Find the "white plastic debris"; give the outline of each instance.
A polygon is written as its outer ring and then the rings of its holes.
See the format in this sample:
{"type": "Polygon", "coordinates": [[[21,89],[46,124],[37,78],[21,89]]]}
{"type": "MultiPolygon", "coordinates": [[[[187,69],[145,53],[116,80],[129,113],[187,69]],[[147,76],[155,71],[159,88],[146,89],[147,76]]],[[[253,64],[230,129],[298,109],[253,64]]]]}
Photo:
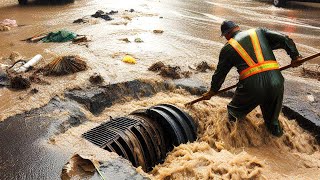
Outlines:
{"type": "Polygon", "coordinates": [[[18,73],[27,71],[31,66],[33,66],[39,62],[43,57],[39,54],[38,54],[35,56],[25,64],[18,68],[14,69],[17,73],[18,71],[18,73]]]}

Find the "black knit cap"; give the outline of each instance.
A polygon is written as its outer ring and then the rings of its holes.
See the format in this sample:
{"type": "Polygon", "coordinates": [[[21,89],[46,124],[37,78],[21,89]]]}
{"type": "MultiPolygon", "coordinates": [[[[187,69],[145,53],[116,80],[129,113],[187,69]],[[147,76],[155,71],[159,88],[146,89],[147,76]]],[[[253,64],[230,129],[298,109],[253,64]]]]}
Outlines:
{"type": "Polygon", "coordinates": [[[221,25],[221,36],[223,36],[231,31],[233,28],[237,27],[239,26],[232,21],[229,21],[225,20],[221,25]]]}

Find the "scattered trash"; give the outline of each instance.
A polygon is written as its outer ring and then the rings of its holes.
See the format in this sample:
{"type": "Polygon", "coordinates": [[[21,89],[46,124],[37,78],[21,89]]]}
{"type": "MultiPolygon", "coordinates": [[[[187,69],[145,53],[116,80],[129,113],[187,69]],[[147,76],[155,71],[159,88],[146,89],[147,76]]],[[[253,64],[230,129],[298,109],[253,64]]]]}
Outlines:
{"type": "Polygon", "coordinates": [[[179,66],[168,66],[170,65],[166,66],[162,68],[161,67],[160,74],[160,75],[164,77],[168,77],[174,79],[179,79],[181,78],[180,71],[181,70],[179,66]]]}
{"type": "Polygon", "coordinates": [[[160,34],[164,32],[163,30],[153,30],[153,33],[160,34]]]}
{"type": "Polygon", "coordinates": [[[127,38],[122,38],[124,39],[120,39],[118,40],[123,41],[127,43],[128,43],[132,42],[127,38]]]}
{"type": "Polygon", "coordinates": [[[151,65],[148,69],[150,71],[158,72],[160,71],[159,75],[170,78],[175,79],[179,79],[183,77],[185,78],[189,78],[191,76],[192,72],[188,71],[185,71],[181,72],[181,68],[178,66],[174,66],[166,65],[162,62],[160,61],[151,65]]]}
{"type": "Polygon", "coordinates": [[[124,56],[124,58],[122,60],[123,62],[132,64],[136,64],[137,63],[135,58],[129,55],[128,55],[124,56]]]}
{"type": "Polygon", "coordinates": [[[21,90],[26,89],[27,89],[31,86],[31,82],[26,78],[22,77],[22,75],[19,75],[11,77],[9,75],[10,81],[10,88],[15,89],[21,90]]]}
{"type": "Polygon", "coordinates": [[[18,26],[16,20],[6,19],[2,21],[1,20],[0,25],[11,27],[17,27],[18,26]]]}
{"type": "Polygon", "coordinates": [[[72,40],[72,42],[76,44],[80,43],[87,42],[91,41],[91,38],[87,36],[83,35],[78,35],[77,37],[72,40]]]}
{"type": "Polygon", "coordinates": [[[16,27],[18,26],[16,22],[16,20],[6,19],[0,22],[0,31],[7,31],[11,30],[12,27],[16,27]]]}
{"type": "Polygon", "coordinates": [[[133,40],[137,43],[140,43],[145,42],[140,38],[135,38],[135,40],[133,40]]]}
{"type": "Polygon", "coordinates": [[[212,70],[216,69],[215,68],[211,66],[209,66],[207,62],[203,61],[197,65],[196,70],[202,72],[206,72],[207,69],[212,70]]]}
{"type": "Polygon", "coordinates": [[[135,11],[134,9],[129,9],[131,10],[124,10],[127,12],[131,12],[131,13],[135,11]]]}
{"type": "MultiPolygon", "coordinates": [[[[90,16],[93,16],[91,17],[97,18],[101,18],[107,21],[114,20],[108,15],[112,15],[108,13],[103,12],[105,11],[99,10],[94,14],[90,16]]],[[[114,12],[116,11],[112,11],[112,14],[116,13],[114,12]]]]}
{"type": "Polygon", "coordinates": [[[87,65],[85,61],[81,58],[78,56],[61,56],[56,58],[42,69],[45,75],[57,75],[55,76],[71,74],[76,72],[83,71],[87,69],[87,65]]]}
{"type": "MultiPolygon", "coordinates": [[[[110,15],[112,15],[118,13],[118,11],[114,11],[112,10],[109,12],[105,12],[101,10],[98,10],[96,13],[91,15],[91,17],[96,18],[101,18],[107,21],[113,20],[110,15]]],[[[73,23],[86,23],[91,22],[93,24],[97,24],[98,22],[96,21],[94,22],[86,16],[85,17],[74,20],[73,23]]]]}
{"type": "Polygon", "coordinates": [[[39,54],[37,54],[37,55],[33,57],[33,58],[23,65],[19,67],[14,69],[17,73],[25,72],[27,71],[33,66],[40,61],[43,57],[39,54]]]}
{"type": "Polygon", "coordinates": [[[22,40],[23,41],[25,41],[33,43],[39,42],[39,41],[48,36],[48,33],[41,33],[43,34],[39,34],[34,36],[33,37],[22,40]]]}
{"type": "Polygon", "coordinates": [[[148,69],[150,71],[160,71],[161,69],[161,68],[165,67],[164,63],[160,61],[158,62],[157,62],[151,65],[148,69]]]}
{"type": "Polygon", "coordinates": [[[90,21],[83,19],[85,18],[80,18],[78,19],[73,21],[73,23],[86,23],[90,21]]]}
{"type": "Polygon", "coordinates": [[[91,77],[90,75],[89,81],[93,84],[101,84],[104,80],[102,76],[100,74],[94,73],[91,77]]]}
{"type": "Polygon", "coordinates": [[[50,32],[47,36],[42,39],[40,39],[44,42],[66,42],[72,40],[77,37],[77,34],[74,33],[69,31],[63,30],[59,30],[61,31],[54,32],[50,32]]]}
{"type": "Polygon", "coordinates": [[[184,78],[190,78],[192,74],[192,72],[188,71],[185,71],[181,72],[181,73],[184,78]]]}
{"type": "Polygon", "coordinates": [[[111,15],[118,13],[118,11],[114,11],[112,10],[108,13],[106,14],[111,15]]]}

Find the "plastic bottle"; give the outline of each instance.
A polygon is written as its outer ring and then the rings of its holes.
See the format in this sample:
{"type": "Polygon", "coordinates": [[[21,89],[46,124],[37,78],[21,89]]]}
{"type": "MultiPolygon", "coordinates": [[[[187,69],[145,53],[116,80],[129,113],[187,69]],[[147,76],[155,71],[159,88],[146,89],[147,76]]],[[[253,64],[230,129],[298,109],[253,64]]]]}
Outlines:
{"type": "Polygon", "coordinates": [[[38,54],[35,56],[25,64],[20,67],[14,70],[17,72],[18,72],[18,73],[27,71],[31,66],[33,66],[40,61],[43,57],[39,54],[38,54]]]}

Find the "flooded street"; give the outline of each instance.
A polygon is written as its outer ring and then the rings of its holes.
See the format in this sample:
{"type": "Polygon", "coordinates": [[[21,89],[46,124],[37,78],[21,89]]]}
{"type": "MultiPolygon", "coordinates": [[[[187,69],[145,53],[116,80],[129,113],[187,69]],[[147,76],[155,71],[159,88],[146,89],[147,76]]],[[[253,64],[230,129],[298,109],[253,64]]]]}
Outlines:
{"type": "MultiPolygon", "coordinates": [[[[23,60],[29,60],[38,53],[45,57],[33,68],[38,69],[52,61],[55,57],[65,55],[77,55],[85,59],[88,66],[88,70],[65,76],[42,76],[48,84],[32,83],[30,89],[17,91],[4,87],[0,87],[0,126],[7,129],[0,134],[0,142],[8,142],[12,136],[18,138],[0,151],[0,170],[8,172],[0,175],[0,179],[37,179],[41,177],[59,179],[59,173],[66,159],[75,153],[82,152],[115,157],[114,153],[102,152],[81,137],[83,133],[109,118],[125,115],[137,109],[161,103],[170,103],[181,107],[191,115],[199,125],[197,141],[179,146],[169,153],[163,164],[158,165],[146,175],[153,179],[182,179],[186,177],[196,179],[320,179],[320,160],[319,147],[314,136],[303,129],[294,121],[290,121],[282,113],[280,120],[285,130],[285,135],[278,139],[269,134],[264,126],[260,109],[255,109],[246,119],[231,126],[227,119],[226,106],[230,99],[217,97],[186,110],[183,104],[197,97],[181,90],[175,90],[168,92],[161,92],[152,97],[145,97],[137,101],[129,97],[126,102],[116,102],[97,115],[88,109],[88,104],[83,103],[79,109],[89,121],[77,127],[72,127],[68,130],[59,134],[51,132],[53,116],[62,117],[70,112],[46,110],[34,124],[19,115],[44,106],[55,97],[65,100],[65,92],[69,90],[95,87],[88,80],[96,72],[104,79],[102,86],[138,79],[156,81],[170,80],[148,70],[151,65],[159,61],[172,66],[179,66],[182,71],[190,72],[190,78],[209,87],[213,71],[201,73],[194,70],[196,65],[203,61],[216,68],[220,51],[226,40],[220,36],[220,25],[225,19],[235,21],[244,30],[259,27],[263,27],[286,34],[293,39],[300,53],[305,57],[320,52],[320,3],[309,3],[289,2],[287,8],[278,8],[273,6],[271,1],[263,0],[136,0],[76,0],[75,3],[63,5],[44,5],[32,4],[20,7],[17,0],[0,0],[0,20],[13,19],[17,21],[18,26],[8,31],[0,31],[0,66],[4,67],[13,63],[8,57],[14,52],[20,53],[23,60]],[[59,43],[30,43],[22,40],[41,34],[61,30],[68,30],[80,35],[87,35],[92,40],[84,45],[69,42],[59,43]],[[112,21],[90,17],[98,10],[119,12],[111,15],[112,21]],[[123,63],[122,58],[128,54],[136,58],[137,64],[123,63]],[[25,173],[22,165],[14,165],[27,160],[31,165],[25,173]],[[14,120],[13,115],[18,115],[21,119],[13,124],[5,121],[14,120]],[[72,23],[79,18],[89,19],[87,23],[72,23]],[[31,157],[44,164],[42,168],[33,163],[31,157]],[[4,133],[16,129],[7,138],[4,133]],[[7,152],[19,145],[21,147],[11,153],[7,152]],[[37,159],[36,151],[45,158],[37,159]],[[14,159],[17,154],[22,154],[20,160],[14,159]],[[12,175],[16,167],[19,176],[12,175]],[[163,30],[163,33],[154,33],[154,30],[163,30]],[[42,173],[33,172],[33,167],[42,173]],[[38,93],[32,93],[31,89],[36,89],[38,93]],[[23,154],[25,145],[29,149],[23,154]],[[50,165],[52,169],[44,172],[50,165]],[[135,39],[142,39],[140,43],[135,39]],[[26,134],[33,138],[28,139],[26,134]],[[15,129],[14,124],[20,128],[15,129]]],[[[312,86],[312,91],[303,92],[303,95],[315,97],[314,104],[319,102],[318,96],[320,89],[319,77],[306,77],[301,73],[306,65],[300,67],[283,71],[284,79],[312,86]]],[[[275,55],[281,67],[290,64],[290,58],[284,50],[275,50],[275,55]]],[[[227,77],[223,87],[235,84],[238,80],[238,73],[233,68],[227,77]]],[[[319,71],[320,57],[305,63],[319,71]]],[[[315,117],[320,121],[319,108],[315,117]]],[[[30,118],[35,118],[37,111],[30,118]]],[[[24,74],[30,75],[33,71],[24,74]]]]}
{"type": "MultiPolygon", "coordinates": [[[[50,88],[33,84],[31,88],[37,88],[40,92],[31,97],[23,92],[14,92],[4,89],[0,89],[1,110],[0,121],[11,115],[42,106],[47,103],[53,96],[61,94],[65,89],[84,85],[89,76],[95,72],[100,74],[105,78],[107,83],[139,78],[152,77],[159,78],[155,74],[148,72],[147,67],[158,61],[163,61],[170,65],[180,66],[182,70],[188,70],[192,66],[202,61],[206,61],[213,64],[217,63],[220,50],[225,42],[225,38],[220,38],[220,24],[225,19],[231,19],[240,24],[243,29],[248,29],[254,27],[265,27],[288,34],[296,42],[298,49],[302,55],[307,56],[319,51],[320,29],[319,20],[319,4],[304,4],[298,3],[290,4],[289,9],[279,8],[274,7],[270,2],[256,1],[153,1],[101,1],[77,1],[73,4],[61,6],[32,5],[23,7],[19,6],[16,1],[1,0],[0,19],[10,18],[15,19],[20,26],[6,32],[1,32],[0,57],[6,58],[14,51],[19,52],[26,60],[40,53],[46,59],[36,66],[42,66],[52,60],[54,56],[73,54],[79,55],[87,59],[90,70],[76,76],[69,76],[61,78],[46,78],[51,84],[50,88]],[[67,43],[29,43],[20,40],[29,38],[35,35],[63,29],[80,34],[91,36],[92,40],[88,47],[67,43]],[[90,22],[85,24],[77,24],[71,23],[76,19],[93,14],[100,9],[105,11],[118,10],[118,14],[113,15],[114,20],[108,22],[101,19],[94,19],[90,22]],[[120,61],[124,54],[130,54],[138,59],[138,63],[134,65],[129,65],[120,61]],[[118,39],[127,38],[132,41],[139,36],[145,43],[126,43],[118,39]],[[164,30],[164,34],[155,34],[151,32],[156,29],[164,30]],[[134,9],[133,14],[124,10],[134,9]]],[[[291,62],[282,50],[275,53],[281,66],[291,62]]],[[[194,74],[194,77],[209,83],[211,77],[210,73],[202,74],[194,74]]],[[[238,73],[233,72],[229,76],[230,82],[235,82],[238,73]]],[[[319,58],[310,62],[319,64],[319,58]]]]}

